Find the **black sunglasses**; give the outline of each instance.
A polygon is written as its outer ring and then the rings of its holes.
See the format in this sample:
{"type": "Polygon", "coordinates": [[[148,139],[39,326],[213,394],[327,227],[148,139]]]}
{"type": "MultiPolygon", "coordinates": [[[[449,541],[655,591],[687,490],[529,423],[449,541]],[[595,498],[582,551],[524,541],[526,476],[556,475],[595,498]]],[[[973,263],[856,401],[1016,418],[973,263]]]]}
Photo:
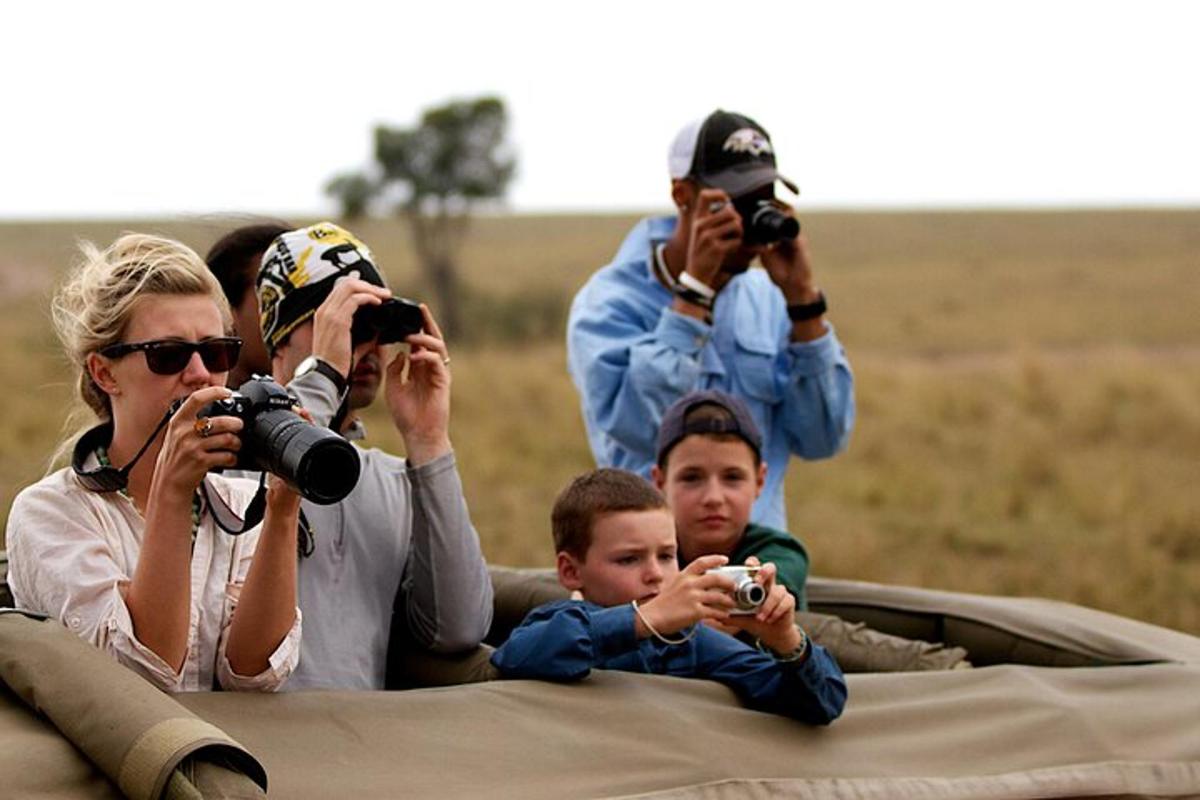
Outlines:
{"type": "Polygon", "coordinates": [[[237,362],[243,340],[237,337],[218,337],[195,342],[176,340],[155,340],[132,343],[119,343],[102,348],[98,353],[111,358],[117,358],[136,351],[144,352],[147,365],[152,372],[162,375],[174,375],[185,369],[193,353],[198,352],[206,368],[211,372],[226,372],[237,362]]]}

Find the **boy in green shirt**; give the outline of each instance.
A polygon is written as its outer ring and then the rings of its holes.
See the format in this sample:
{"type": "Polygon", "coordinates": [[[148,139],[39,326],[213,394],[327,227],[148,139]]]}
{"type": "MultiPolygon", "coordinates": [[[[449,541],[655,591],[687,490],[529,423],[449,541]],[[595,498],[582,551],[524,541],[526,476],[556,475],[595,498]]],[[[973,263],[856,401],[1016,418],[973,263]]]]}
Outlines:
{"type": "Polygon", "coordinates": [[[675,517],[681,565],[707,554],[727,555],[730,564],[774,563],[777,581],[793,593],[798,610],[807,609],[805,590],[810,559],[803,544],[789,533],[749,522],[751,510],[764,485],[767,468],[761,457],[762,435],[745,405],[737,398],[714,389],[689,393],[667,409],[658,434],[657,463],[652,469],[652,480],[663,493],[675,517]]]}

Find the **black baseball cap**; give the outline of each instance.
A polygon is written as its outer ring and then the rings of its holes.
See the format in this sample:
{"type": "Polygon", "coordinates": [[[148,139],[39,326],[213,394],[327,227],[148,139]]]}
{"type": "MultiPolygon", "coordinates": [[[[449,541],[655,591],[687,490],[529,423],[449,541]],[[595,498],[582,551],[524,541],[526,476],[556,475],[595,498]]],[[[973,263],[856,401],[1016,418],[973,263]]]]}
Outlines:
{"type": "Polygon", "coordinates": [[[669,407],[664,414],[659,430],[657,441],[657,464],[662,468],[671,449],[688,436],[696,434],[732,434],[740,437],[750,446],[760,461],[762,450],[762,436],[747,407],[740,399],[716,390],[702,390],[689,393],[669,407]],[[708,416],[688,421],[688,416],[694,409],[706,405],[718,406],[729,414],[718,416],[708,416]]]}
{"type": "Polygon", "coordinates": [[[797,184],[778,173],[773,145],[765,129],[752,119],[743,115],[718,109],[706,117],[688,124],[677,135],[670,148],[668,161],[671,178],[691,178],[704,185],[719,188],[735,198],[779,180],[794,193],[798,193],[797,184]]]}

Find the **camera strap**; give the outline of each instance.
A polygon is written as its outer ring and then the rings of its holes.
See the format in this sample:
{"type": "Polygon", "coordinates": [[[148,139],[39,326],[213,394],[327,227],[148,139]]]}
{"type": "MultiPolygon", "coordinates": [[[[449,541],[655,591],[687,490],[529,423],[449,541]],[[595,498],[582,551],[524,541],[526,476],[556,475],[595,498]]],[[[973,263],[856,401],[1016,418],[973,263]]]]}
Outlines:
{"type": "MultiPolygon", "coordinates": [[[[127,489],[129,473],[169,422],[181,403],[177,402],[172,404],[154,430],[132,460],[120,468],[102,464],[92,470],[85,467],[86,460],[101,448],[107,448],[112,439],[113,425],[111,421],[104,422],[86,431],[79,439],[73,449],[71,467],[82,486],[91,491],[101,493],[121,492],[127,489]]],[[[264,473],[260,478],[258,490],[242,517],[232,510],[217,491],[209,489],[207,476],[199,486],[204,505],[212,512],[214,520],[221,529],[233,535],[240,535],[261,522],[265,512],[266,490],[264,473]]]]}
{"type": "Polygon", "coordinates": [[[221,494],[210,487],[208,477],[202,480],[199,488],[205,505],[211,513],[218,527],[232,535],[239,535],[260,524],[264,516],[267,490],[266,485],[266,473],[260,473],[259,486],[243,516],[239,516],[225,501],[221,494]]]}
{"type": "Polygon", "coordinates": [[[113,423],[109,421],[103,422],[82,434],[73,449],[71,466],[80,483],[88,490],[101,493],[121,492],[127,488],[129,473],[159,434],[167,425],[181,403],[175,402],[170,406],[159,423],[130,462],[120,468],[103,464],[93,469],[84,468],[87,458],[102,448],[107,448],[111,442],[113,433],[113,423]]]}
{"type": "MultiPolygon", "coordinates": [[[[209,508],[218,527],[230,534],[237,536],[260,524],[264,517],[267,488],[265,484],[266,472],[260,474],[258,490],[247,507],[244,516],[240,516],[229,506],[215,489],[210,492],[207,477],[199,486],[205,505],[209,508]]],[[[298,557],[303,558],[310,557],[315,549],[315,533],[302,509],[299,515],[298,542],[298,557]]]]}

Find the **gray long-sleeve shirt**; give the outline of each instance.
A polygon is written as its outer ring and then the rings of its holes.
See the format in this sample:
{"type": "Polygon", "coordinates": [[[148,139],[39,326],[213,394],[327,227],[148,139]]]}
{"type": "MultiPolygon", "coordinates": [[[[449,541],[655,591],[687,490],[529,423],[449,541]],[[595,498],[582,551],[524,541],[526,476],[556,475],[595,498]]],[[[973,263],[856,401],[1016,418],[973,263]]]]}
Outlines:
{"type": "MultiPolygon", "coordinates": [[[[302,509],[314,534],[312,555],[300,559],[298,577],[299,604],[304,620],[300,662],[283,689],[383,689],[392,613],[403,615],[413,639],[437,653],[466,650],[481,642],[492,621],[492,588],[477,534],[470,520],[453,452],[414,468],[393,455],[357,446],[363,468],[356,488],[341,502],[323,507],[303,500],[302,509]]],[[[313,371],[288,384],[319,425],[327,425],[336,412],[339,400],[333,382],[313,371]]]]}

